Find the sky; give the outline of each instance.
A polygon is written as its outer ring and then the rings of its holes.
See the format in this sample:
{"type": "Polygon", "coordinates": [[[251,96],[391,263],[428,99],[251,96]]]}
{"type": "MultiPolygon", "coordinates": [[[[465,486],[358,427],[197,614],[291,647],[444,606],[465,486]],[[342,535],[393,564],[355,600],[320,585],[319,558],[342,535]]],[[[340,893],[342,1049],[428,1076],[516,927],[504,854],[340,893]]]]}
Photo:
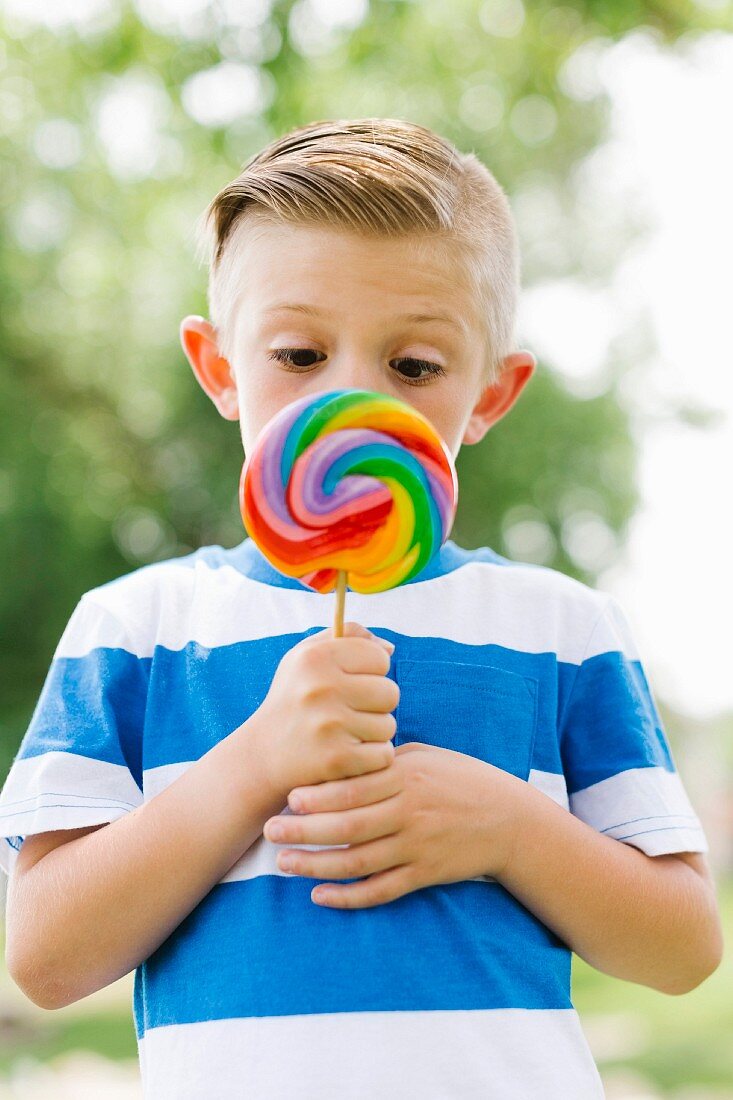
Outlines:
{"type": "MultiPolygon", "coordinates": [[[[612,284],[600,293],[612,305],[616,326],[635,310],[646,308],[652,323],[653,348],[648,365],[625,375],[622,399],[630,411],[639,451],[638,466],[642,501],[619,560],[600,574],[596,587],[617,596],[626,611],[655,694],[685,714],[706,718],[733,707],[733,649],[729,622],[733,613],[733,513],[730,484],[733,471],[733,355],[726,325],[733,311],[733,151],[729,110],[733,99],[733,35],[715,34],[681,43],[675,50],[660,47],[647,32],[638,32],[586,59],[570,76],[602,83],[612,101],[610,136],[581,172],[579,200],[602,213],[619,203],[634,202],[650,225],[641,242],[631,244],[613,271],[612,284]],[[678,423],[673,410],[680,402],[713,413],[713,424],[703,429],[678,423]]],[[[533,350],[545,351],[571,388],[590,395],[602,382],[603,349],[614,328],[604,311],[596,317],[598,292],[591,299],[582,286],[535,288],[524,302],[523,324],[533,350]],[[581,312],[586,316],[586,331],[576,321],[581,312]]]]}

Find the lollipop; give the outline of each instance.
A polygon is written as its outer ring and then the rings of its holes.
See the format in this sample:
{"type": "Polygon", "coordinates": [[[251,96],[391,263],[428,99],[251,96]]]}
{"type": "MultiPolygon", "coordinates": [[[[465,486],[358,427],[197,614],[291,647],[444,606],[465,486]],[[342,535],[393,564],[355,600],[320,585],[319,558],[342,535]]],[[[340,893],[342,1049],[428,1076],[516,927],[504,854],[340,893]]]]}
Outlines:
{"type": "Polygon", "coordinates": [[[422,571],[449,535],[455,515],[458,487],[451,453],[428,419],[409,404],[383,393],[347,388],[301,398],[286,406],[264,426],[243,466],[239,489],[239,502],[245,529],[264,555],[281,572],[322,593],[338,590],[336,634],[341,633],[345,587],[361,593],[374,593],[400,585],[422,571]]]}

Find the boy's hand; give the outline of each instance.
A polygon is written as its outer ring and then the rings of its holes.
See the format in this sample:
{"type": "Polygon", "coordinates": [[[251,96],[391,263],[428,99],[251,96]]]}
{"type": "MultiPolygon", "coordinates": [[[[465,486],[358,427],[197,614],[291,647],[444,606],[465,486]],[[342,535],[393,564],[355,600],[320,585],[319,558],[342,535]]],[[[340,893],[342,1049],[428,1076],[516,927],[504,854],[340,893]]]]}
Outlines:
{"type": "Polygon", "coordinates": [[[272,818],[264,825],[264,837],[278,844],[351,845],[346,848],[318,851],[291,850],[279,852],[276,860],[281,870],[313,878],[350,878],[369,876],[354,884],[318,886],[311,894],[312,899],[338,908],[361,908],[381,904],[428,885],[459,881],[485,875],[498,878],[510,858],[526,785],[521,779],[467,754],[414,742],[398,746],[391,766],[368,774],[291,791],[288,802],[293,814],[272,818]],[[282,827],[282,836],[275,836],[274,825],[282,827]],[[285,867],[285,856],[292,858],[292,867],[285,867]]]}
{"type": "Polygon", "coordinates": [[[388,677],[391,644],[374,635],[359,623],[345,622],[342,637],[334,639],[332,627],[304,639],[287,652],[281,660],[267,695],[257,712],[254,731],[263,772],[273,789],[282,792],[283,799],[296,786],[355,776],[385,768],[394,758],[395,719],[391,712],[399,702],[399,686],[388,677]]]}

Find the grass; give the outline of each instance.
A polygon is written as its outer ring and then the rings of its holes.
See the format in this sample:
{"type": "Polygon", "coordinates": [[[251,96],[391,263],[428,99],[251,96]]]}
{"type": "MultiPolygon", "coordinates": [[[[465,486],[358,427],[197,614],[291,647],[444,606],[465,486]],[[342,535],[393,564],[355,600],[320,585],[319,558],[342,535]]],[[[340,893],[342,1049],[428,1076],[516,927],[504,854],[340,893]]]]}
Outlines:
{"type": "Polygon", "coordinates": [[[89,1051],[115,1061],[137,1059],[137,1048],[130,1006],[124,1012],[108,1011],[82,1016],[63,1017],[64,1010],[41,1017],[37,1025],[10,1026],[6,1015],[0,1022],[0,1073],[7,1074],[20,1059],[31,1059],[42,1063],[52,1061],[58,1056],[73,1050],[89,1051]]]}

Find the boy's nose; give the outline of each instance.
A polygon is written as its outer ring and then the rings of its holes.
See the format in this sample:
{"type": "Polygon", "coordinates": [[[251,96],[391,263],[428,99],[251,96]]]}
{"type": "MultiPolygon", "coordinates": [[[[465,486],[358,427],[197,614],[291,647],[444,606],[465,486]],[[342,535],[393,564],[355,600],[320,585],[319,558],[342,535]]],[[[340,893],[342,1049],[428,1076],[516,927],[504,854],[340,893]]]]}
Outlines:
{"type": "Polygon", "coordinates": [[[383,371],[378,366],[370,364],[363,359],[350,358],[342,360],[337,366],[336,375],[338,388],[351,388],[369,390],[379,392],[388,392],[388,390],[383,371]]]}

